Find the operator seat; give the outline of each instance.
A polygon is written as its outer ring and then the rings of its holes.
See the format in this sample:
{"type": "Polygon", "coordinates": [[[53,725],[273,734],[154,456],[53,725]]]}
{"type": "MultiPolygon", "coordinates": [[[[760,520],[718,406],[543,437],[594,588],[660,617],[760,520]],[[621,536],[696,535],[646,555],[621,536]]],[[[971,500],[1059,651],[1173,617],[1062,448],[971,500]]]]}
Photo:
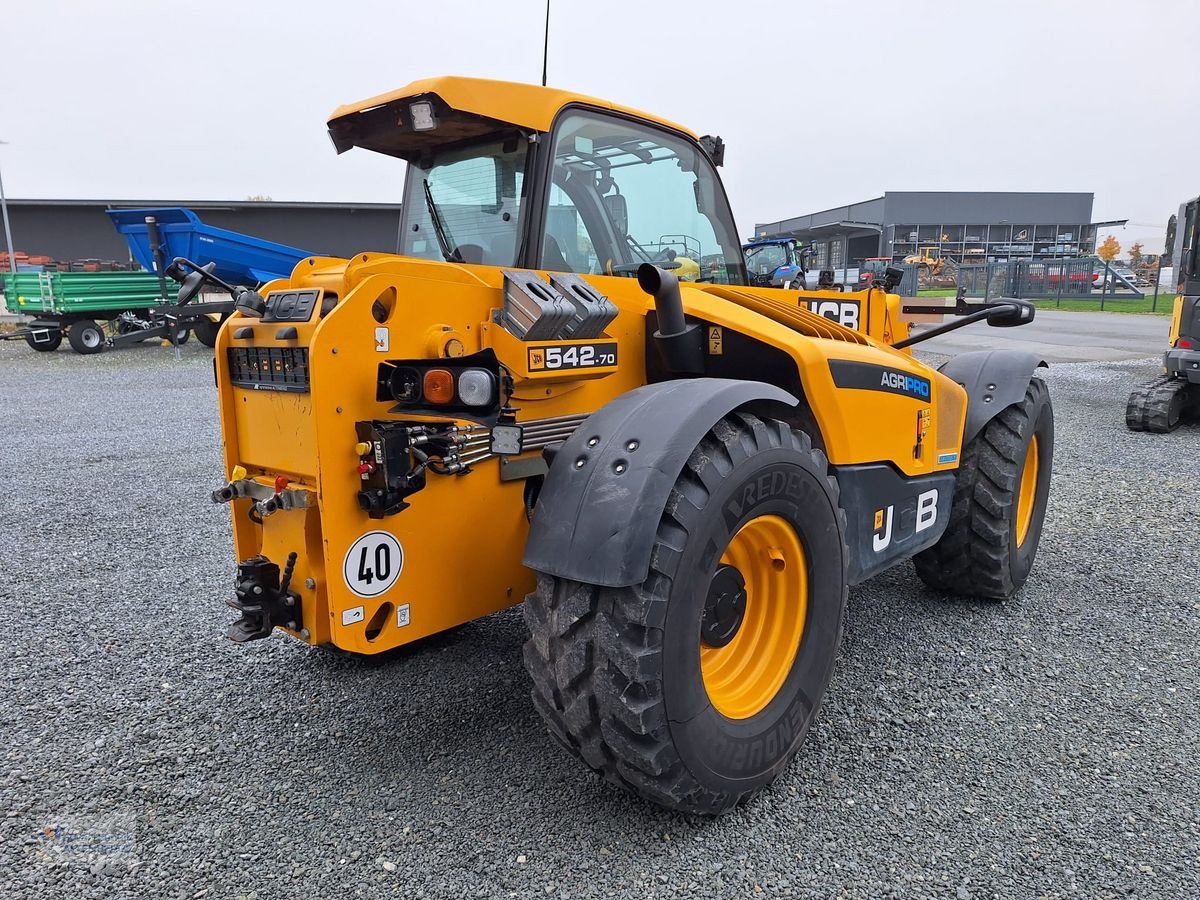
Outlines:
{"type": "Polygon", "coordinates": [[[556,239],[551,234],[546,234],[543,245],[542,260],[541,258],[542,268],[548,271],[565,272],[573,272],[574,270],[568,263],[556,239]]]}

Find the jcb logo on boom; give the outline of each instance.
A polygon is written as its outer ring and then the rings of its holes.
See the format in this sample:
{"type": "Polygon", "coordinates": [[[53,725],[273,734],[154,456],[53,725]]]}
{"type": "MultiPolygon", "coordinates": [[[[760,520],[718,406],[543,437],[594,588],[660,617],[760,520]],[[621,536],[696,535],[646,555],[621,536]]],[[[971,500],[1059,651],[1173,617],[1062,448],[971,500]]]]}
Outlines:
{"type": "Polygon", "coordinates": [[[874,519],[874,532],[872,538],[873,550],[877,553],[884,551],[892,544],[897,534],[902,535],[911,527],[913,536],[935,525],[937,517],[937,502],[939,494],[937,489],[931,489],[917,495],[914,509],[910,500],[902,504],[897,523],[896,505],[890,505],[875,512],[874,519]]]}
{"type": "Polygon", "coordinates": [[[843,326],[858,331],[860,315],[859,303],[855,301],[817,300],[808,301],[809,310],[816,314],[834,321],[843,326]]]}

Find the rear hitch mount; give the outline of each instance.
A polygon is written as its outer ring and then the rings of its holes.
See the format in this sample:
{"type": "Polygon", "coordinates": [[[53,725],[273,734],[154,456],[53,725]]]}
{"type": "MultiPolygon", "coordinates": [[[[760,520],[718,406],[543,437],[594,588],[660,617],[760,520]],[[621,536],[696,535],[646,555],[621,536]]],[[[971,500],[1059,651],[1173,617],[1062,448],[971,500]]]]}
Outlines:
{"type": "Polygon", "coordinates": [[[240,643],[268,637],[276,626],[280,625],[298,632],[302,626],[301,596],[288,590],[298,554],[289,553],[281,580],[279,566],[261,555],[238,564],[234,597],[225,600],[227,605],[242,615],[227,628],[226,635],[230,640],[240,643]]]}

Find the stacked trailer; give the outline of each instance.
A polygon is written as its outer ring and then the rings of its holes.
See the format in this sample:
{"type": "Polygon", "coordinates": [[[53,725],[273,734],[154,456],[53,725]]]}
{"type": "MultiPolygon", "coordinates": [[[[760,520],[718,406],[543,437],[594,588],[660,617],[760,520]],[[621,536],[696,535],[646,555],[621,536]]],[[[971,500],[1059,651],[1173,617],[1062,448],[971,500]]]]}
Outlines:
{"type": "MultiPolygon", "coordinates": [[[[154,323],[156,309],[175,299],[173,286],[163,290],[156,275],[139,272],[111,272],[89,273],[61,272],[27,272],[3,275],[5,292],[10,310],[34,319],[29,326],[0,337],[25,340],[33,350],[45,352],[57,350],[65,336],[76,353],[87,354],[99,352],[112,339],[142,332],[154,323]]],[[[187,339],[187,328],[172,335],[179,343],[187,339]]]]}
{"type": "Polygon", "coordinates": [[[115,272],[85,273],[49,272],[6,275],[4,283],[9,309],[35,319],[30,325],[0,338],[23,339],[36,351],[56,351],[65,336],[74,350],[86,354],[156,338],[182,344],[193,331],[202,344],[214,347],[220,324],[233,310],[233,299],[177,302],[177,287],[165,276],[170,261],[184,257],[196,266],[212,265],[215,276],[231,284],[256,286],[270,280],[288,277],[299,262],[312,254],[304,250],[204,224],[192,210],[183,208],[108,209],[108,215],[129,245],[132,256],[148,271],[131,273],[115,272]]]}

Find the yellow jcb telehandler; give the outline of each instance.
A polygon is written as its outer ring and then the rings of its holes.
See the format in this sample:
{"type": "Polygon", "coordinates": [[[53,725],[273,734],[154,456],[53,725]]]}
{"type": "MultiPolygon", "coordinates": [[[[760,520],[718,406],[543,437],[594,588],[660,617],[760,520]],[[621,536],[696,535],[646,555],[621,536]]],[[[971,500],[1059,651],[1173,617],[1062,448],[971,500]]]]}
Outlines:
{"type": "MultiPolygon", "coordinates": [[[[1024,584],[1037,551],[1050,482],[1054,416],[1036,355],[997,351],[964,354],[937,371],[914,359],[908,347],[925,336],[977,320],[1012,326],[1033,318],[1026,302],[902,308],[896,269],[867,290],[846,293],[749,286],[737,230],[718,173],[724,142],[614,103],[543,87],[443,76],[335,110],[327,126],[338,152],[363,147],[407,162],[399,254],[364,252],[348,259],[310,258],[259,292],[231,285],[238,311],[218,333],[216,372],[228,479],[213,499],[231,504],[237,560],[230,638],[245,642],[282,630],[295,639],[365,655],[386,651],[523,602],[533,701],[559,743],[608,780],[671,809],[716,814],[746,799],[778,777],[813,723],[835,666],[848,588],[906,559],[937,590],[1003,600],[1024,584]],[[663,233],[694,236],[705,264],[697,282],[682,282],[646,249],[663,233]],[[909,319],[960,316],[920,337],[909,336],[909,319]]],[[[210,277],[181,259],[185,296],[210,277]]]]}

